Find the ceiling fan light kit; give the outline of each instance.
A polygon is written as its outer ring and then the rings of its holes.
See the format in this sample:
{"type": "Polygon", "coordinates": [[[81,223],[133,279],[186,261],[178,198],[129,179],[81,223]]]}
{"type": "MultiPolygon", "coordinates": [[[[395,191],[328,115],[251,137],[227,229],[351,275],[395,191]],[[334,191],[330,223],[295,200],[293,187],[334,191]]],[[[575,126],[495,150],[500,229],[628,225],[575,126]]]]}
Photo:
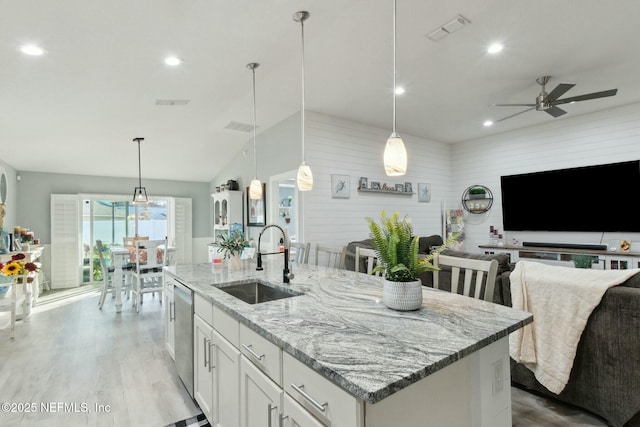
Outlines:
{"type": "Polygon", "coordinates": [[[546,85],[552,76],[542,76],[536,79],[536,83],[541,86],[541,92],[536,98],[535,103],[509,104],[495,104],[491,105],[500,107],[507,106],[509,107],[514,106],[528,107],[527,109],[492,122],[497,123],[519,115],[532,110],[543,111],[555,118],[565,114],[568,112],[556,106],[564,104],[612,96],[617,95],[617,89],[612,89],[604,91],[591,93],[562,99],[557,99],[576,85],[574,84],[559,83],[550,93],[546,93],[546,85]]]}

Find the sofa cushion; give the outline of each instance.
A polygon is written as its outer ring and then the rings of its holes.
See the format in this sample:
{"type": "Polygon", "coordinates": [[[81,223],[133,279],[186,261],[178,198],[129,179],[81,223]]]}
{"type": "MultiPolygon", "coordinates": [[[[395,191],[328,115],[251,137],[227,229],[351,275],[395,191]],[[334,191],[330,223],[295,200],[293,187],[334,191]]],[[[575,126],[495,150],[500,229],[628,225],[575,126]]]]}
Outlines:
{"type": "Polygon", "coordinates": [[[498,265],[497,276],[501,275],[504,271],[510,271],[510,258],[509,254],[502,253],[498,254],[482,254],[472,253],[457,251],[447,249],[440,253],[443,255],[459,257],[463,258],[483,260],[491,260],[495,259],[498,261],[498,265]]]}
{"type": "Polygon", "coordinates": [[[431,251],[431,247],[435,246],[439,246],[443,245],[443,238],[439,235],[430,235],[432,236],[420,237],[419,241],[418,253],[429,254],[431,251]]]}

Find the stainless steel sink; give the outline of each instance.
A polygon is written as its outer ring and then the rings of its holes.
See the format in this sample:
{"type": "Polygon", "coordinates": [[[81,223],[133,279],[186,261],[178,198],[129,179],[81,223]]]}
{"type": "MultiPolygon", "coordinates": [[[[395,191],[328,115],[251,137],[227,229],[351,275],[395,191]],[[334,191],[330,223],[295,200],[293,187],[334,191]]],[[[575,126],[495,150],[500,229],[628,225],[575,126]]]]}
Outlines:
{"type": "Polygon", "coordinates": [[[225,286],[217,288],[249,304],[255,304],[303,295],[302,293],[284,289],[272,287],[259,282],[250,282],[225,286]]]}

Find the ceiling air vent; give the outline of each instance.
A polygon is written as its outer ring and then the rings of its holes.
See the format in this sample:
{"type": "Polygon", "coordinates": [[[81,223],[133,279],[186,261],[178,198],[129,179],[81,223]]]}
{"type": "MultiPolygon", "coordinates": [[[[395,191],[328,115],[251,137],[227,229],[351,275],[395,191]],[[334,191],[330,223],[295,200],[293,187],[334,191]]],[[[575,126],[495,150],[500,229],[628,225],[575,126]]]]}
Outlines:
{"type": "Polygon", "coordinates": [[[234,121],[230,121],[225,127],[225,129],[235,130],[238,131],[246,132],[248,133],[253,131],[253,125],[234,121]]]}
{"type": "Polygon", "coordinates": [[[433,41],[438,41],[467,25],[471,23],[471,21],[460,14],[448,22],[440,26],[427,34],[426,37],[433,41]]]}
{"type": "Polygon", "coordinates": [[[162,106],[182,106],[186,105],[191,101],[189,100],[169,100],[157,99],[155,103],[155,105],[162,106]]]}

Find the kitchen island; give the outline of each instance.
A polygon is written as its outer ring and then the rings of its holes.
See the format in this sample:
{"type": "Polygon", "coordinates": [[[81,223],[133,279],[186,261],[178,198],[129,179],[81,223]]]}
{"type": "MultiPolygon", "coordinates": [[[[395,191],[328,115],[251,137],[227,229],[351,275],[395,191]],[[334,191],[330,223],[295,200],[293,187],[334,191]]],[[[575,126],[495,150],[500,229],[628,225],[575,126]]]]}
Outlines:
{"type": "MultiPolygon", "coordinates": [[[[282,284],[282,263],[270,260],[263,271],[256,271],[254,262],[245,261],[242,270],[233,271],[210,264],[182,265],[164,268],[167,282],[178,281],[194,291],[196,306],[196,323],[209,317],[214,338],[203,337],[204,350],[199,343],[200,338],[194,332],[194,359],[203,358],[206,368],[208,347],[209,372],[223,361],[218,349],[237,354],[240,363],[238,388],[216,385],[221,393],[239,394],[239,425],[278,425],[278,418],[285,425],[304,425],[299,420],[308,414],[308,425],[357,426],[511,426],[510,383],[508,345],[508,334],[533,320],[530,314],[499,305],[428,288],[423,290],[424,304],[418,311],[402,312],[390,310],[382,304],[382,278],[365,274],[308,265],[294,265],[295,278],[288,284],[282,284]],[[256,281],[280,288],[297,296],[256,304],[249,304],[220,289],[230,285],[256,281]],[[280,395],[264,400],[257,420],[252,400],[271,387],[280,395]],[[267,379],[253,380],[256,366],[267,379]],[[269,357],[277,362],[271,366],[266,361],[269,357]],[[266,351],[255,350],[261,342],[266,351]],[[244,338],[256,341],[247,345],[244,338]]],[[[203,409],[212,422],[218,422],[217,412],[228,410],[228,404],[203,409]]],[[[196,359],[196,381],[199,374],[196,359]]]]}

